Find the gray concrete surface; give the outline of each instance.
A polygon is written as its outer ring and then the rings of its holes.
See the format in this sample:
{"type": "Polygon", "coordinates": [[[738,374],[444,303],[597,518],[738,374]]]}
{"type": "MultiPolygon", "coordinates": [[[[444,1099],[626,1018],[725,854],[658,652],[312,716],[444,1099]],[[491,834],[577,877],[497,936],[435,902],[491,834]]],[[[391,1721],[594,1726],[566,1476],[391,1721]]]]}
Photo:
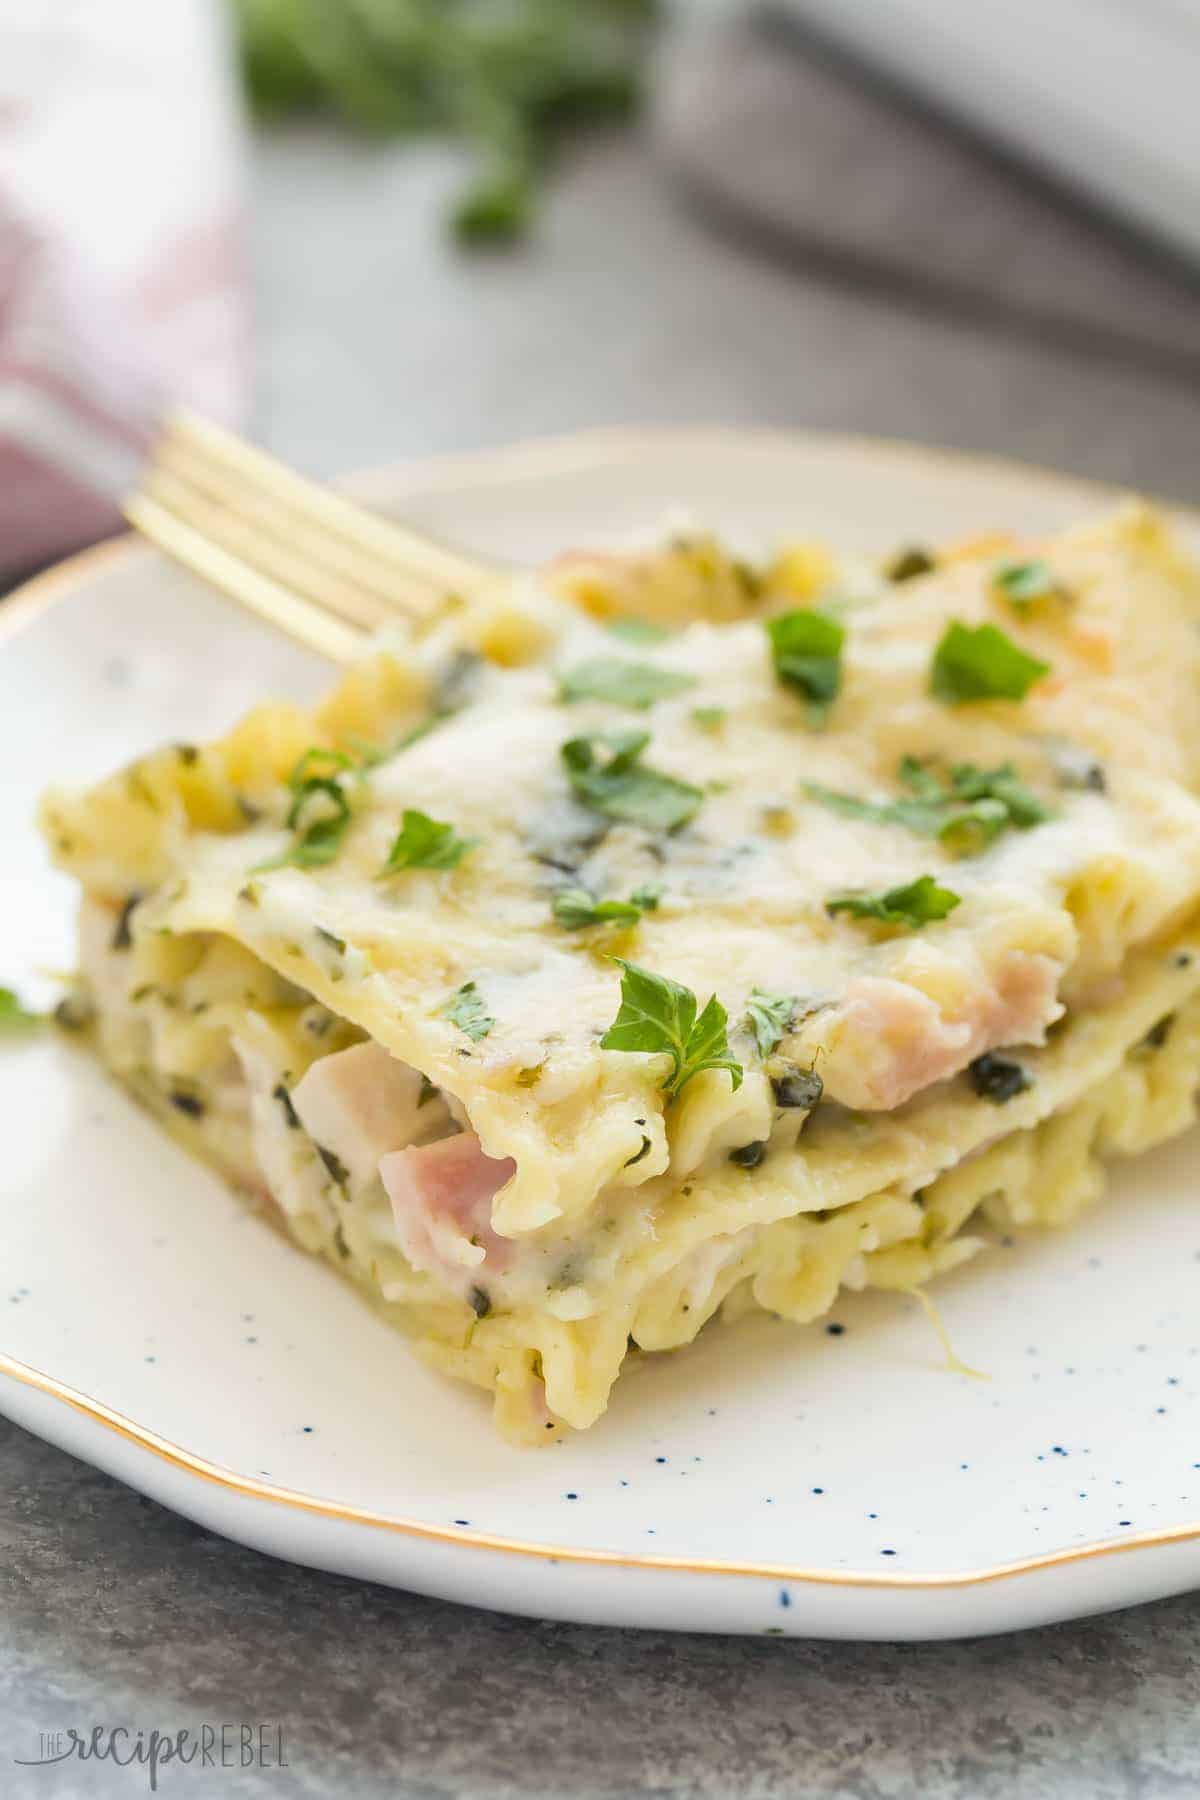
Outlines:
{"type": "MultiPolygon", "coordinates": [[[[73,1762],[30,1769],[41,1732],[122,1723],[145,1731],[257,1720],[282,1729],[287,1768],[163,1770],[162,1794],[398,1796],[841,1796],[970,1800],[1009,1796],[1097,1800],[1200,1794],[1200,1600],[1183,1599],[1076,1626],[953,1646],[863,1647],[623,1634],[495,1617],[287,1567],[214,1539],[13,1428],[0,1423],[0,1796],[107,1796],[146,1792],[145,1771],[73,1762]]],[[[766,260],[689,209],[644,140],[597,141],[563,171],[534,242],[513,254],[464,260],[439,235],[437,212],[455,172],[444,153],[360,147],[303,130],[259,142],[252,167],[260,435],[293,460],[323,474],[400,455],[615,421],[753,421],[867,431],[1002,451],[1200,501],[1199,385],[1184,371],[1042,335],[938,292],[934,269],[924,294],[813,256],[766,260]]],[[[856,203],[860,172],[829,191],[830,214],[856,203]]]]}

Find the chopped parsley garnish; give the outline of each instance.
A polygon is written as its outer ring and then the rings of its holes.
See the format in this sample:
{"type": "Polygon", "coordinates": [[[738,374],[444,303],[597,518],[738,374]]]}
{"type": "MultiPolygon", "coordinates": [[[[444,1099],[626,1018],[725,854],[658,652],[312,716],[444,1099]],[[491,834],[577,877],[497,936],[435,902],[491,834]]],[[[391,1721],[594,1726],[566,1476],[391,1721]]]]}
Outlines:
{"type": "Polygon", "coordinates": [[[567,929],[574,930],[605,923],[633,924],[642,917],[643,912],[657,909],[662,889],[653,884],[647,884],[633,891],[627,901],[615,899],[599,900],[583,886],[564,887],[553,897],[552,910],[554,918],[567,929]]]}
{"type": "Polygon", "coordinates": [[[1018,610],[1023,610],[1042,600],[1065,598],[1065,592],[1049,565],[1040,559],[1002,563],[993,570],[991,578],[993,588],[1018,610]]]}
{"type": "Polygon", "coordinates": [[[702,789],[645,766],[640,759],[651,738],[648,732],[628,731],[577,737],[563,744],[560,754],[576,796],[594,811],[641,826],[650,831],[673,831],[690,821],[704,799],[702,789]]]}
{"type": "Polygon", "coordinates": [[[1021,1065],[986,1052],[969,1063],[967,1074],[976,1094],[998,1105],[1004,1104],[1033,1085],[1031,1076],[1021,1065]]]}
{"type": "Polygon", "coordinates": [[[610,619],[605,627],[609,632],[628,643],[640,646],[649,646],[662,643],[674,635],[670,628],[656,621],[632,615],[610,619]]]}
{"type": "Polygon", "coordinates": [[[844,911],[856,919],[876,920],[887,925],[903,925],[914,930],[943,918],[961,903],[961,896],[939,885],[932,875],[924,874],[908,884],[888,890],[880,894],[848,893],[833,897],[825,903],[830,917],[844,911]]]}
{"type": "Polygon", "coordinates": [[[955,619],[948,625],[936,649],[931,668],[931,690],[936,698],[954,705],[995,698],[1020,701],[1035,683],[1049,672],[1050,665],[1026,653],[997,626],[987,623],[972,628],[955,619]]]}
{"type": "Polygon", "coordinates": [[[882,824],[897,824],[924,836],[939,838],[950,853],[963,856],[977,854],[1007,828],[1028,829],[1051,816],[1009,763],[987,771],[970,764],[953,765],[947,779],[913,756],[905,756],[898,767],[898,780],[909,792],[895,801],[877,802],[814,784],[805,784],[808,796],[844,816],[882,824]]]}
{"type": "Polygon", "coordinates": [[[726,707],[721,706],[692,706],[692,723],[699,726],[702,731],[720,731],[728,715],[726,707]]]}
{"type": "Polygon", "coordinates": [[[0,1033],[28,1031],[42,1024],[42,1018],[25,1007],[15,992],[7,987],[0,987],[0,1033]]]}
{"type": "Polygon", "coordinates": [[[752,1034],[760,1056],[765,1059],[775,1050],[785,1034],[792,1028],[801,1004],[799,996],[775,994],[753,987],[748,999],[745,1024],[752,1034]]]}
{"type": "Polygon", "coordinates": [[[421,811],[405,808],[402,817],[402,828],[393,843],[380,877],[408,868],[452,870],[479,842],[478,838],[460,836],[452,824],[435,820],[421,811]]]}
{"type": "Polygon", "coordinates": [[[657,701],[685,691],[695,685],[695,676],[646,663],[615,658],[600,657],[588,660],[560,673],[560,698],[567,703],[592,699],[641,710],[647,709],[657,701]]]}
{"type": "Polygon", "coordinates": [[[277,857],[256,865],[256,870],[266,870],[290,865],[305,868],[324,866],[335,860],[353,815],[343,776],[356,771],[357,765],[343,752],[315,747],[304,752],[287,779],[293,798],[284,823],[297,835],[292,845],[277,857]]]}
{"type": "Polygon", "coordinates": [[[930,572],[936,567],[936,561],[932,553],[920,546],[913,546],[898,552],[885,568],[886,578],[893,583],[902,583],[930,572]]]}
{"type": "Polygon", "coordinates": [[[459,988],[441,1010],[444,1016],[454,1024],[467,1036],[477,1042],[486,1037],[493,1028],[496,1021],[488,1012],[486,1004],[474,981],[468,981],[459,988]]]}
{"type": "Polygon", "coordinates": [[[602,1048],[628,1052],[666,1053],[671,1057],[672,1068],[663,1086],[668,1095],[675,1096],[702,1069],[721,1068],[729,1071],[734,1091],[742,1085],[743,1067],[730,1055],[727,1036],[727,1013],[714,993],[697,1017],[697,997],[690,989],[620,958],[614,959],[622,970],[621,1005],[616,1018],[600,1042],[602,1048]]]}
{"type": "Polygon", "coordinates": [[[790,611],[765,621],[776,677],[783,684],[796,690],[807,699],[810,720],[814,723],[822,722],[841,687],[841,657],[845,634],[843,626],[823,612],[810,608],[790,611]]]}

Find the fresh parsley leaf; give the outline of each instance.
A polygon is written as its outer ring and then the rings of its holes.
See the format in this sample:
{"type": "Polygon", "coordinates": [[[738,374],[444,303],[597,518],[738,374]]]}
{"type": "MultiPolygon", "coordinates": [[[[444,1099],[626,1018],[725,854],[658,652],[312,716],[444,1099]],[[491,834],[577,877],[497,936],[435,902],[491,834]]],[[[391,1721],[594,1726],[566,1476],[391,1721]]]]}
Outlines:
{"type": "Polygon", "coordinates": [[[697,706],[692,709],[691,718],[698,727],[706,731],[717,732],[727,716],[727,709],[719,706],[697,706]]]}
{"type": "Polygon", "coordinates": [[[967,802],[991,800],[1003,805],[1012,824],[1024,830],[1045,821],[1050,815],[1032,791],[1019,779],[1012,764],[1007,763],[989,771],[969,764],[956,765],[950,773],[955,796],[967,802]]]}
{"type": "Polygon", "coordinates": [[[1064,591],[1049,565],[1042,559],[1003,563],[993,570],[991,580],[993,588],[1018,610],[1022,610],[1043,599],[1060,599],[1064,597],[1064,591]]]}
{"type": "Polygon", "coordinates": [[[439,870],[453,869],[480,841],[476,838],[459,836],[454,826],[446,822],[435,820],[419,810],[405,809],[402,818],[402,827],[392,846],[380,875],[385,876],[406,868],[421,868],[439,870]]]}
{"type": "Polygon", "coordinates": [[[1035,683],[1049,672],[1050,665],[1026,653],[999,628],[989,623],[972,628],[955,619],[948,625],[936,649],[931,668],[931,690],[935,697],[949,704],[961,704],[993,698],[1021,700],[1035,683]]]}
{"type": "Polygon", "coordinates": [[[486,1004],[474,981],[468,981],[455,992],[441,1010],[443,1015],[474,1041],[479,1041],[486,1037],[497,1022],[488,1012],[486,1004]]]}
{"type": "Polygon", "coordinates": [[[753,987],[748,999],[745,1024],[752,1034],[760,1056],[765,1060],[775,1050],[785,1034],[791,1029],[800,1006],[799,996],[775,994],[753,987]]]}
{"type": "Polygon", "coordinates": [[[23,1005],[15,992],[7,987],[0,987],[0,1033],[15,1033],[35,1029],[43,1022],[41,1016],[31,1012],[23,1005]]]}
{"type": "Polygon", "coordinates": [[[353,815],[344,784],[345,775],[357,772],[357,765],[344,752],[313,746],[299,758],[287,781],[293,798],[284,823],[297,835],[292,845],[277,857],[255,865],[255,872],[291,865],[306,868],[325,866],[335,859],[353,815]]]}
{"type": "Polygon", "coordinates": [[[595,811],[655,831],[669,832],[678,829],[692,818],[704,799],[703,790],[641,764],[641,756],[651,739],[648,732],[597,733],[570,740],[562,746],[561,755],[569,780],[578,798],[595,811]]]}
{"type": "Polygon", "coordinates": [[[953,766],[947,781],[917,759],[907,755],[899,764],[898,779],[910,794],[893,801],[877,802],[814,784],[805,784],[808,796],[845,816],[875,823],[901,825],[920,835],[939,838],[952,855],[976,855],[1007,828],[1028,829],[1051,816],[1008,763],[988,771],[969,764],[953,766]]]}
{"type": "Polygon", "coordinates": [[[640,885],[631,892],[630,901],[640,907],[642,911],[656,911],[665,889],[661,883],[647,882],[640,885]]]}
{"type": "Polygon", "coordinates": [[[689,988],[620,958],[614,959],[622,970],[621,1005],[616,1018],[600,1042],[602,1048],[629,1052],[668,1053],[673,1067],[662,1087],[673,1097],[700,1071],[707,1068],[728,1069],[734,1091],[742,1085],[743,1068],[729,1053],[726,1012],[714,993],[697,1018],[697,998],[689,988]]]}
{"type": "Polygon", "coordinates": [[[627,901],[612,899],[600,901],[587,889],[581,886],[563,888],[554,897],[551,910],[555,919],[568,929],[575,930],[598,924],[615,923],[634,924],[644,912],[656,910],[663,890],[658,884],[646,884],[633,891],[627,901]]]}
{"type": "Polygon", "coordinates": [[[674,635],[670,628],[655,621],[631,615],[610,619],[605,627],[609,632],[628,643],[640,646],[649,646],[662,643],[674,635]]]}
{"type": "Polygon", "coordinates": [[[815,724],[822,721],[840,690],[841,682],[841,657],[845,634],[844,627],[825,613],[810,608],[794,610],[767,620],[766,625],[777,680],[802,694],[808,700],[810,720],[815,724]]]}
{"type": "Polygon", "coordinates": [[[887,890],[881,894],[849,893],[833,897],[825,905],[830,917],[844,911],[857,919],[873,919],[891,925],[903,925],[916,930],[930,922],[942,919],[961,903],[961,896],[939,885],[932,875],[926,874],[906,885],[887,890]]]}
{"type": "Polygon", "coordinates": [[[599,901],[586,887],[565,887],[555,895],[552,904],[552,912],[556,921],[568,929],[574,930],[605,923],[634,923],[641,917],[642,908],[632,901],[613,899],[599,901]]]}
{"type": "Polygon", "coordinates": [[[567,703],[593,699],[642,710],[647,709],[657,701],[685,691],[695,685],[695,677],[648,663],[601,657],[588,660],[563,672],[560,677],[560,698],[567,703]]]}

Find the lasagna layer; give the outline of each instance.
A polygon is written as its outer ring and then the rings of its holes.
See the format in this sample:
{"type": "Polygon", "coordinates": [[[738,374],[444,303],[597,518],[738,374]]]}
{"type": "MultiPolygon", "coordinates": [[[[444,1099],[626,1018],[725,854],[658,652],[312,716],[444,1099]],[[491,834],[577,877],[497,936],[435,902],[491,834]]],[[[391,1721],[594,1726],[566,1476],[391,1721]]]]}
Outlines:
{"type": "Polygon", "coordinates": [[[368,1292],[440,1368],[494,1391],[500,1428],[522,1442],[594,1423],[628,1354],[682,1346],[714,1315],[759,1306],[799,1322],[821,1317],[843,1286],[916,1287],[977,1251],[991,1229],[1065,1220],[1098,1190],[1103,1159],[1135,1151],[1191,1122],[1200,1028],[1200,956],[1189,934],[1200,891],[1197,581],[1157,517],[1133,510],[1047,545],[985,546],[901,581],[796,547],[754,571],[696,542],[631,559],[574,559],[543,584],[448,612],[425,631],[382,642],[315,711],[265,706],[214,746],[171,745],[81,795],[50,795],[42,816],[59,861],[83,883],[82,960],[106,1063],[187,1142],[368,1292]]]}

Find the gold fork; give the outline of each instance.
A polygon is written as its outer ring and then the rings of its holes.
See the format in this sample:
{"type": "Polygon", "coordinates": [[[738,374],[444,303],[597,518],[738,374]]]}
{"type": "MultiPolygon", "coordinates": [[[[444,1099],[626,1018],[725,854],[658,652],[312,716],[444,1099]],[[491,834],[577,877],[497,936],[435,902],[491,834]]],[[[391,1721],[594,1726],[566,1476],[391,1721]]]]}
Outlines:
{"type": "Polygon", "coordinates": [[[208,421],[182,410],[169,416],[136,492],[125,504],[125,517],[138,532],[238,602],[300,642],[339,663],[353,660],[373,631],[399,615],[419,619],[433,613],[449,594],[465,595],[506,576],[502,568],[444,546],[407,527],[396,524],[293,472],[275,459],[208,421]]]}

